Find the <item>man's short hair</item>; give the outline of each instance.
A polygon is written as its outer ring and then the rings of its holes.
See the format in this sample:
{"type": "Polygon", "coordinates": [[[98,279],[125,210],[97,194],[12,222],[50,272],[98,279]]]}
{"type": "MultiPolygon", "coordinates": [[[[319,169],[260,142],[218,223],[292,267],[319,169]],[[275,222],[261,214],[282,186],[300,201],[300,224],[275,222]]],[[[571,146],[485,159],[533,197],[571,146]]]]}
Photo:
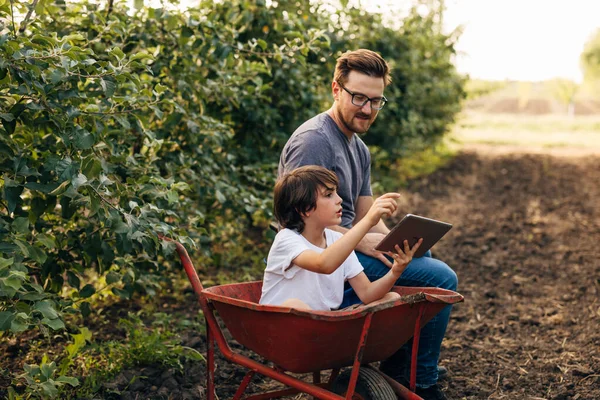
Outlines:
{"type": "Polygon", "coordinates": [[[372,77],[378,77],[383,79],[386,87],[391,81],[390,68],[387,62],[376,52],[366,49],[360,49],[353,51],[349,51],[343,54],[337,60],[334,76],[334,80],[343,84],[347,82],[348,76],[351,71],[356,71],[372,77]]]}
{"type": "Polygon", "coordinates": [[[282,227],[295,230],[301,233],[304,229],[303,214],[316,208],[316,204],[319,193],[319,187],[332,188],[337,188],[338,184],[338,178],[333,172],[323,167],[314,165],[310,165],[295,169],[284,175],[277,181],[274,191],[274,211],[275,217],[282,227]]]}

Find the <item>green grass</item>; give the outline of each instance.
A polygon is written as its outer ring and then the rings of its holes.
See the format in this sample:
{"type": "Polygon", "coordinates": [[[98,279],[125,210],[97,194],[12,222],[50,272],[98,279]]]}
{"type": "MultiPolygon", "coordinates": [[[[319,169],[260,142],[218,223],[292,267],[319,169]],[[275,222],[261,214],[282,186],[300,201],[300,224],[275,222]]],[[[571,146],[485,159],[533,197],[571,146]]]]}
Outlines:
{"type": "Polygon", "coordinates": [[[546,147],[571,147],[600,148],[600,116],[579,116],[571,117],[559,115],[542,115],[538,116],[507,114],[489,114],[473,112],[464,112],[452,132],[451,137],[462,143],[470,143],[500,145],[516,145],[546,147]]]}

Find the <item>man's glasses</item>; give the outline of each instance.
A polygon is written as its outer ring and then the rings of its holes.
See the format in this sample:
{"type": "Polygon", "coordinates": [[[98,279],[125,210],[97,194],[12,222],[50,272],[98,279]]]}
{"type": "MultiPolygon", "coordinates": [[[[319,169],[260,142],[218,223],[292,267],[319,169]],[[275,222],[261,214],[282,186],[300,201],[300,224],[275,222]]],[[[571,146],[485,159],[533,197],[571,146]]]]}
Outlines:
{"type": "Polygon", "coordinates": [[[353,92],[344,87],[341,82],[337,81],[341,88],[351,95],[351,100],[352,104],[359,107],[363,107],[367,102],[371,101],[371,107],[376,110],[381,110],[384,106],[388,100],[384,97],[374,98],[370,98],[363,94],[353,92]]]}

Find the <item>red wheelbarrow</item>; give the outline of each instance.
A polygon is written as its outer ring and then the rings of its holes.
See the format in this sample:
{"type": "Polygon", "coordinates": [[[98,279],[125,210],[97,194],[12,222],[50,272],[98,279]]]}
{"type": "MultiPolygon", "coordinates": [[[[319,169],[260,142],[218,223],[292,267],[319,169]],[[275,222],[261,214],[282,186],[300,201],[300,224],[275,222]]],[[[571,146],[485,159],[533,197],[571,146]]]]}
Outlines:
{"type": "Polygon", "coordinates": [[[323,400],[352,399],[394,400],[398,398],[413,400],[422,399],[414,393],[416,383],[416,362],[420,328],[446,306],[463,301],[463,296],[455,292],[437,288],[421,288],[393,287],[402,297],[392,302],[345,311],[304,311],[283,307],[258,304],[261,294],[262,281],[223,285],[204,289],[186,250],[180,243],[174,242],[189,279],[197,296],[207,324],[207,399],[216,399],[214,381],[214,345],[215,341],[225,359],[249,369],[232,399],[265,400],[306,393],[323,400]],[[410,384],[410,390],[367,364],[386,359],[413,337],[410,384]],[[256,372],[284,384],[288,388],[243,397],[245,390],[256,372]],[[233,351],[228,344],[214,313],[219,315],[233,338],[248,349],[268,360],[273,365],[265,365],[233,351]],[[289,373],[303,374],[313,372],[313,383],[307,382],[289,373]],[[322,370],[332,370],[327,382],[321,382],[322,370]],[[340,369],[352,365],[352,369],[340,374],[340,369]]]}

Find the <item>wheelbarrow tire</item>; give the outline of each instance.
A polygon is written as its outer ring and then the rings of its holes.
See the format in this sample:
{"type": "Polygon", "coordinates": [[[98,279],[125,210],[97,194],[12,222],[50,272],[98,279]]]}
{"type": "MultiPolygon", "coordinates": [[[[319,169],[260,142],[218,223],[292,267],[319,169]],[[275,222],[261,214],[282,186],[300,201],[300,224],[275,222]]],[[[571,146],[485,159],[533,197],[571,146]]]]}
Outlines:
{"type": "MultiPolygon", "coordinates": [[[[375,370],[368,368],[361,368],[358,377],[356,384],[355,393],[353,399],[372,400],[397,400],[397,397],[392,388],[385,379],[375,370]]],[[[332,391],[337,394],[342,395],[346,394],[352,370],[351,369],[347,369],[340,374],[332,384],[332,391]]]]}

